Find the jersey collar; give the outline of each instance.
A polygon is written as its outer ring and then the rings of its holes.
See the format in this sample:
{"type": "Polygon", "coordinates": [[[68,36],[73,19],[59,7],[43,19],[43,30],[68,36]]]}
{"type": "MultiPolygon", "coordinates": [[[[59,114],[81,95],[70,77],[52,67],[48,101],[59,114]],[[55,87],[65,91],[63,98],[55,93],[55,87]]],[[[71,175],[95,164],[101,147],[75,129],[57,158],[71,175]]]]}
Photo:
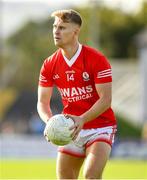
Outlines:
{"type": "Polygon", "coordinates": [[[75,54],[70,60],[67,58],[62,54],[64,59],[67,64],[67,65],[71,67],[77,59],[80,54],[82,49],[82,45],[80,43],[77,51],[75,54]]]}

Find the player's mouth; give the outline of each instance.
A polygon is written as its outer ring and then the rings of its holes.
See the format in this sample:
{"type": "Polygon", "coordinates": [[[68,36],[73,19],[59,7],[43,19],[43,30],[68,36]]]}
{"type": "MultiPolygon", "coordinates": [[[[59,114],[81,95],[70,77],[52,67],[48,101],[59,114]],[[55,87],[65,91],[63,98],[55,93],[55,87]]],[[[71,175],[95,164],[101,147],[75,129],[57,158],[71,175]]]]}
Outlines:
{"type": "Polygon", "coordinates": [[[62,38],[56,37],[53,38],[57,41],[61,39],[62,38]]]}

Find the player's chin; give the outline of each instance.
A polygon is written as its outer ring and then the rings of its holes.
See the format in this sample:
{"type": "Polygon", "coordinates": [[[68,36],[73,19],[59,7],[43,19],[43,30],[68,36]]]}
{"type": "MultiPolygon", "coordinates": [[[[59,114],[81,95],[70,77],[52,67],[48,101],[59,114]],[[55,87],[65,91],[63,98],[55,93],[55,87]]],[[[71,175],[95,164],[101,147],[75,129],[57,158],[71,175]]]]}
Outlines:
{"type": "Polygon", "coordinates": [[[55,46],[60,47],[62,47],[62,44],[58,41],[54,40],[54,42],[55,46]]]}

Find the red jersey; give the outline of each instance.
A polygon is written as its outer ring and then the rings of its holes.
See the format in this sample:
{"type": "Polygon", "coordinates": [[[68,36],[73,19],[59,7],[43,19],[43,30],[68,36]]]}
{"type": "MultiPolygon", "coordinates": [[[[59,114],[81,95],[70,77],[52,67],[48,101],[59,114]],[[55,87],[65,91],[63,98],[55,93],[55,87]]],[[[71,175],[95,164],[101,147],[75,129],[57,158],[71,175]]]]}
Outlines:
{"type": "MultiPolygon", "coordinates": [[[[76,115],[78,116],[82,114],[92,107],[95,102],[99,99],[95,86],[95,84],[99,84],[103,83],[112,82],[112,72],[111,67],[107,59],[101,53],[90,47],[86,46],[81,46],[80,44],[78,51],[70,61],[65,58],[62,54],[61,49],[57,50],[53,55],[49,57],[45,60],[41,69],[39,81],[39,85],[45,87],[50,87],[56,85],[61,95],[64,108],[63,113],[67,114],[76,115]]],[[[110,126],[116,124],[115,116],[112,109],[110,108],[96,118],[84,124],[83,129],[87,129],[94,128],[110,126]]]]}

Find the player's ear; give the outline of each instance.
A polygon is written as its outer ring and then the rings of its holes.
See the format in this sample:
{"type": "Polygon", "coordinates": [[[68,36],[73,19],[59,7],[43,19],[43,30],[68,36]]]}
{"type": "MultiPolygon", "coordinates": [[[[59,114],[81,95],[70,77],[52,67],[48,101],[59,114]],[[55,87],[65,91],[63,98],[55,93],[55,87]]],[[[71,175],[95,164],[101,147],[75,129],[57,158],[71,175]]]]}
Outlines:
{"type": "Polygon", "coordinates": [[[75,28],[74,32],[76,34],[74,35],[79,35],[80,31],[80,27],[76,25],[75,28]]]}
{"type": "Polygon", "coordinates": [[[75,35],[79,35],[80,31],[80,28],[79,27],[75,28],[75,32],[74,30],[75,34],[75,35]]]}

